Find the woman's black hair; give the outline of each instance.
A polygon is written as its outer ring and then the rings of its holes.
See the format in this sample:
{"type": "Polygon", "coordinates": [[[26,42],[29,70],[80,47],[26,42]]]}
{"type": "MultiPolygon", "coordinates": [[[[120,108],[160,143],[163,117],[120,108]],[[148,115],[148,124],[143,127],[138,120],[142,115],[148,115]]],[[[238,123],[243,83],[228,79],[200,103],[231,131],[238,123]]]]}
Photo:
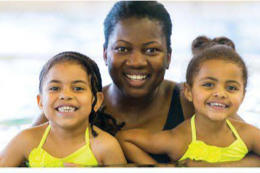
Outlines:
{"type": "Polygon", "coordinates": [[[104,48],[107,48],[109,40],[109,38],[115,27],[117,23],[121,21],[129,18],[134,17],[139,18],[137,19],[147,18],[151,20],[158,21],[159,23],[162,27],[163,32],[166,38],[167,50],[170,54],[171,52],[171,44],[172,24],[171,19],[169,14],[165,8],[161,3],[154,1],[120,1],[116,3],[115,3],[107,15],[105,20],[104,23],[104,31],[105,39],[104,48]]]}
{"type": "Polygon", "coordinates": [[[98,135],[96,131],[93,128],[94,125],[98,126],[98,127],[107,132],[113,135],[119,130],[120,130],[123,125],[117,125],[116,120],[111,116],[107,114],[106,114],[99,110],[97,112],[93,111],[97,101],[97,94],[98,92],[102,92],[102,81],[99,69],[96,63],[91,59],[85,55],[82,54],[77,52],[67,51],[69,52],[63,52],[56,55],[49,60],[43,67],[40,73],[39,80],[39,92],[42,93],[42,86],[45,78],[51,68],[55,65],[59,63],[68,62],[76,63],[82,66],[83,68],[90,77],[91,87],[92,93],[95,99],[94,100],[92,104],[91,112],[89,116],[89,120],[91,131],[94,137],[98,135]]]}
{"type": "Polygon", "coordinates": [[[198,36],[192,43],[192,47],[191,47],[193,55],[193,57],[189,63],[186,74],[186,81],[189,86],[192,86],[193,84],[194,77],[196,76],[200,69],[202,63],[208,60],[217,59],[223,60],[226,61],[233,63],[237,65],[241,68],[242,72],[242,76],[244,85],[244,92],[246,89],[248,78],[248,73],[247,68],[244,61],[241,56],[237,53],[235,49],[235,45],[233,41],[226,37],[217,37],[213,39],[211,39],[205,36],[198,36]]]}

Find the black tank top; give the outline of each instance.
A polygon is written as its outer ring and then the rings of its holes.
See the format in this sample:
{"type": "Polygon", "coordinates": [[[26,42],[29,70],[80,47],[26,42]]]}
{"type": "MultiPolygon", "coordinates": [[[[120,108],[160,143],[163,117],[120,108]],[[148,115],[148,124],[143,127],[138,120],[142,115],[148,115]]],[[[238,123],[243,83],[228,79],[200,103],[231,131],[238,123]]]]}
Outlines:
{"type": "MultiPolygon", "coordinates": [[[[178,125],[184,121],[184,117],[181,105],[180,98],[180,90],[178,86],[175,86],[173,92],[170,107],[167,119],[165,124],[163,130],[169,130],[174,128],[178,125]]],[[[154,154],[148,154],[159,163],[170,163],[171,161],[169,157],[167,155],[163,154],[156,155],[154,154]]]]}

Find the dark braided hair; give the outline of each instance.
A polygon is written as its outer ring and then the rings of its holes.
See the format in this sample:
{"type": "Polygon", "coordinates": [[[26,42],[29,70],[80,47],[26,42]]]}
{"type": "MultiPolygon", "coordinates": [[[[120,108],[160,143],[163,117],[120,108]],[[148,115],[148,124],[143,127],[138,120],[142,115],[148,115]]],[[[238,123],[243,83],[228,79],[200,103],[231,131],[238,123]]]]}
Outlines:
{"type": "Polygon", "coordinates": [[[68,62],[76,63],[82,66],[85,71],[86,71],[88,76],[90,76],[91,90],[94,97],[95,98],[92,104],[91,112],[89,116],[89,120],[91,131],[94,137],[98,135],[96,131],[93,129],[94,124],[100,128],[105,131],[106,131],[112,135],[116,135],[114,134],[119,130],[120,130],[123,125],[117,125],[116,120],[110,115],[103,113],[103,111],[99,111],[95,112],[94,108],[97,102],[97,94],[98,92],[102,92],[102,81],[99,69],[97,65],[93,60],[86,56],[80,53],[69,51],[71,52],[63,52],[56,55],[49,60],[43,67],[40,73],[39,80],[39,92],[42,93],[42,86],[45,78],[51,68],[55,65],[59,63],[68,62]]]}
{"type": "Polygon", "coordinates": [[[247,84],[248,77],[248,73],[246,65],[241,56],[237,53],[235,49],[235,45],[232,40],[226,37],[217,37],[213,39],[211,39],[205,36],[198,36],[192,43],[192,48],[193,57],[189,63],[186,74],[186,81],[189,86],[193,86],[193,80],[199,71],[202,63],[208,60],[218,59],[221,60],[227,61],[233,63],[237,65],[241,68],[243,77],[244,89],[245,92],[247,84]]]}
{"type": "Polygon", "coordinates": [[[154,1],[118,1],[120,2],[116,2],[107,15],[104,22],[104,31],[105,39],[104,48],[107,48],[109,40],[109,38],[115,27],[117,23],[124,20],[133,17],[139,18],[137,19],[147,18],[154,21],[158,21],[162,28],[163,33],[166,38],[167,49],[168,53],[171,53],[171,44],[172,24],[171,19],[169,14],[165,8],[161,3],[154,1]]]}

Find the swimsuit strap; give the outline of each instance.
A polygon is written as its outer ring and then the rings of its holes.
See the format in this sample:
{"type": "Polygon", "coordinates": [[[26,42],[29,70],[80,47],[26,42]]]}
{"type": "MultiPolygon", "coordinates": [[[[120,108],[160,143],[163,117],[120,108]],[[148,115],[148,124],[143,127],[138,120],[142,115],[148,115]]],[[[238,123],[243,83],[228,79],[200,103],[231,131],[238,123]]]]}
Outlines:
{"type": "Polygon", "coordinates": [[[87,146],[89,146],[89,125],[86,129],[85,134],[85,141],[87,146]]]}
{"type": "Polygon", "coordinates": [[[38,148],[42,148],[43,145],[46,140],[46,139],[51,128],[51,127],[52,126],[48,125],[41,140],[38,146],[38,148]]]}
{"type": "Polygon", "coordinates": [[[241,141],[242,140],[239,135],[235,128],[234,127],[228,119],[226,121],[232,132],[233,132],[237,139],[241,141]]]}
{"type": "Polygon", "coordinates": [[[195,114],[191,119],[191,125],[192,137],[192,141],[196,141],[196,133],[195,120],[195,114]]]}

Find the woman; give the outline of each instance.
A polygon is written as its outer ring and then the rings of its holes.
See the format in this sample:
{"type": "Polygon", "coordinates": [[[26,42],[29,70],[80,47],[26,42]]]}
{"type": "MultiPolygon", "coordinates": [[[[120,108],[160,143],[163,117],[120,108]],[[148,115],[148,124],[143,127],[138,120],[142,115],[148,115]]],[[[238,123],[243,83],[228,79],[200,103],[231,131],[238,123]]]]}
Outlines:
{"type": "MultiPolygon", "coordinates": [[[[109,73],[113,81],[113,83],[103,88],[103,92],[105,97],[104,104],[106,108],[104,112],[111,115],[119,122],[125,122],[123,129],[142,128],[154,132],[174,128],[183,121],[193,115],[194,110],[190,102],[185,99],[183,93],[180,91],[181,85],[172,81],[164,80],[164,75],[167,68],[168,70],[171,59],[171,37],[172,25],[170,15],[161,3],[150,1],[121,1],[114,4],[107,16],[104,23],[104,28],[105,40],[103,52],[105,62],[108,67],[109,73]]],[[[256,166],[260,164],[260,160],[253,155],[241,161],[242,166],[247,166],[252,163],[256,166]]],[[[171,160],[165,155],[152,155],[153,159],[160,163],[167,163],[171,160]]],[[[144,157],[152,159],[148,155],[138,148],[135,148],[135,154],[141,161],[144,157]]],[[[192,165],[196,162],[186,162],[192,165]]],[[[238,119],[240,117],[233,117],[238,119]]]]}

